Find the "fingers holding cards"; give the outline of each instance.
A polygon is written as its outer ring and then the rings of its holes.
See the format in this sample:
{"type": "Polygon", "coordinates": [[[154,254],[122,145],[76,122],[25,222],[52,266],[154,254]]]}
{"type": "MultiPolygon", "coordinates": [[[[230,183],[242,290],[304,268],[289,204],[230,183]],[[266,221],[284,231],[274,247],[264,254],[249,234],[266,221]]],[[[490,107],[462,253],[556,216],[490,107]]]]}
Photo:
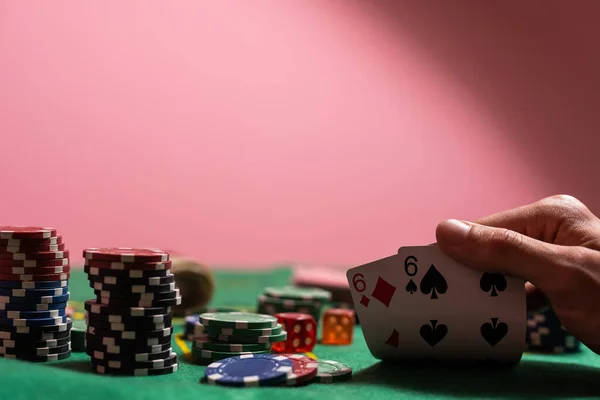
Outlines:
{"type": "Polygon", "coordinates": [[[368,346],[375,357],[383,359],[424,358],[470,360],[491,360],[507,362],[515,362],[520,359],[524,345],[526,313],[524,283],[520,280],[503,276],[499,274],[481,273],[468,269],[449,258],[435,245],[402,247],[396,255],[351,269],[347,275],[353,297],[363,328],[368,346]]]}

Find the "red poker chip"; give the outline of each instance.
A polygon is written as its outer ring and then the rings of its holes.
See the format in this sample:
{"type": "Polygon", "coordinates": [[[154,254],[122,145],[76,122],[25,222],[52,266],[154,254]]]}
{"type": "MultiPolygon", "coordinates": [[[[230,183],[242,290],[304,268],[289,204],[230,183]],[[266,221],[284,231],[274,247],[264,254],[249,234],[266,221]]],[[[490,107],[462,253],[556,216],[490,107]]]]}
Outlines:
{"type": "Polygon", "coordinates": [[[53,245],[31,246],[0,246],[0,253],[29,253],[52,252],[57,252],[64,251],[65,247],[64,243],[53,245]]]}
{"type": "Polygon", "coordinates": [[[0,259],[0,269],[6,267],[15,267],[36,268],[53,267],[66,266],[70,264],[69,258],[61,258],[57,259],[31,260],[19,260],[9,259],[11,260],[0,259]]]}
{"type": "Polygon", "coordinates": [[[171,269],[172,265],[172,261],[158,262],[149,262],[145,263],[139,262],[135,262],[131,263],[127,262],[105,261],[99,260],[89,260],[89,259],[85,261],[85,266],[98,268],[101,269],[124,270],[166,270],[171,269]]]}
{"type": "Polygon", "coordinates": [[[169,254],[161,250],[155,249],[122,248],[121,248],[89,248],[83,251],[83,257],[88,260],[92,260],[115,261],[128,263],[165,262],[169,260],[169,254]]]}
{"type": "Polygon", "coordinates": [[[19,252],[3,252],[0,248],[0,260],[43,260],[62,259],[69,258],[69,251],[50,251],[28,252],[23,253],[19,252]]]}
{"type": "Polygon", "coordinates": [[[56,229],[48,227],[35,227],[13,226],[0,226],[0,239],[43,239],[47,238],[56,237],[57,233],[56,229]]]}
{"type": "Polygon", "coordinates": [[[70,277],[70,273],[61,273],[59,274],[0,274],[0,281],[49,281],[68,280],[70,277]]]}
{"type": "Polygon", "coordinates": [[[6,267],[0,266],[0,274],[25,275],[31,275],[29,274],[38,275],[70,273],[70,265],[65,266],[41,267],[17,267],[19,266],[11,267],[6,267]]]}
{"type": "Polygon", "coordinates": [[[53,245],[62,244],[63,240],[61,235],[57,235],[59,236],[41,239],[32,238],[14,239],[0,239],[0,247],[31,247],[53,245]]]}
{"type": "Polygon", "coordinates": [[[293,364],[293,373],[288,376],[285,382],[285,386],[299,386],[307,383],[313,380],[317,376],[318,370],[318,362],[309,357],[301,354],[280,354],[283,356],[291,360],[293,364]]]}

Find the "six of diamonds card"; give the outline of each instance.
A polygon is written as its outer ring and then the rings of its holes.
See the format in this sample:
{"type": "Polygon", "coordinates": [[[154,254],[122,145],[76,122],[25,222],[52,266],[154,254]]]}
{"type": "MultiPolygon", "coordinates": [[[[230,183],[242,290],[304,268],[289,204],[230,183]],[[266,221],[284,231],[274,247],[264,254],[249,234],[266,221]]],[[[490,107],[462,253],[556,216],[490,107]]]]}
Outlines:
{"type": "Polygon", "coordinates": [[[498,274],[483,273],[468,269],[447,257],[436,244],[425,246],[403,247],[399,249],[398,254],[347,270],[347,276],[356,310],[362,326],[367,344],[372,354],[378,359],[428,359],[478,361],[518,362],[522,356],[526,331],[526,298],[523,280],[508,277],[498,274]]]}

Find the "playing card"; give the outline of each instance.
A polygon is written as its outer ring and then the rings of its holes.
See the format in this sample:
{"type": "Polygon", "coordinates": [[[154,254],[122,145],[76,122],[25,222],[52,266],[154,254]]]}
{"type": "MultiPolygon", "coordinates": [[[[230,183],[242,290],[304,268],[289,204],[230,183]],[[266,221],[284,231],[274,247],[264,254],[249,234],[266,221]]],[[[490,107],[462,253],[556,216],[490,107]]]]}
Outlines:
{"type": "Polygon", "coordinates": [[[524,282],[520,279],[505,277],[498,274],[485,274],[467,268],[447,257],[436,244],[425,246],[402,247],[397,255],[349,270],[347,274],[359,319],[373,322],[374,326],[367,325],[363,328],[369,348],[375,357],[383,359],[420,359],[489,360],[512,363],[520,360],[524,347],[526,316],[524,282]],[[372,300],[366,308],[360,302],[363,296],[372,299],[383,296],[381,279],[394,288],[393,294],[386,299],[386,305],[382,311],[379,301],[375,301],[375,307],[371,308],[372,300]],[[357,273],[365,277],[365,290],[360,293],[353,284],[352,279],[358,282],[357,273]],[[377,270],[376,277],[370,269],[377,270]],[[371,316],[371,311],[380,314],[371,316]]]}
{"type": "Polygon", "coordinates": [[[389,333],[397,325],[401,323],[395,313],[397,305],[395,299],[403,288],[396,285],[402,280],[401,272],[402,268],[400,256],[394,255],[376,261],[353,268],[347,271],[347,277],[356,311],[369,349],[374,356],[381,359],[389,358],[390,348],[385,342],[389,333]]]}

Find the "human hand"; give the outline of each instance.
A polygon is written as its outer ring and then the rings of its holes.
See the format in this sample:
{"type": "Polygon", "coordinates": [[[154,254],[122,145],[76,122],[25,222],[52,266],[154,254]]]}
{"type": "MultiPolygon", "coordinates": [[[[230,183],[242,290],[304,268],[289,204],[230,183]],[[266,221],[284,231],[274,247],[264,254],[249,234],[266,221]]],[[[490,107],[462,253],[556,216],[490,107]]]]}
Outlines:
{"type": "Polygon", "coordinates": [[[447,255],[471,268],[485,272],[495,272],[527,280],[526,289],[529,309],[539,308],[549,301],[560,320],[567,330],[595,352],[600,355],[600,220],[580,201],[568,195],[558,195],[521,207],[489,216],[473,222],[453,220],[444,221],[438,225],[436,232],[438,245],[447,255]]]}

